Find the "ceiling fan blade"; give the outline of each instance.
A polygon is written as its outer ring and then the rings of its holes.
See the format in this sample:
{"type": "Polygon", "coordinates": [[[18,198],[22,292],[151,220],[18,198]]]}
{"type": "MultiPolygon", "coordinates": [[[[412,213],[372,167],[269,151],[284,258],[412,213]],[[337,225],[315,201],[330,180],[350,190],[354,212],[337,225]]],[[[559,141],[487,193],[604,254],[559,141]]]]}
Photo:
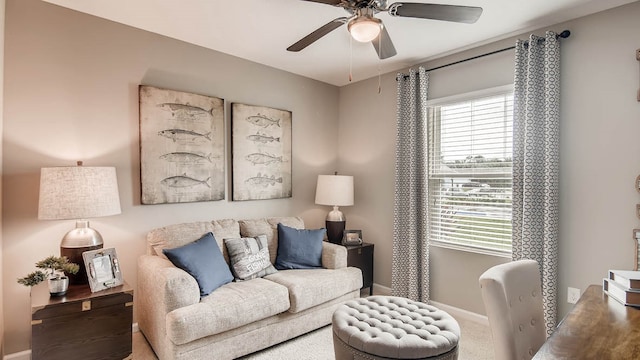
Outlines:
{"type": "Polygon", "coordinates": [[[388,11],[391,16],[410,17],[428,19],[447,21],[466,23],[472,23],[476,22],[482,13],[483,9],[479,7],[462,6],[438,4],[412,3],[397,2],[390,5],[388,11]]]}
{"type": "Polygon", "coordinates": [[[343,1],[339,0],[302,0],[305,1],[314,2],[326,4],[337,6],[338,5],[343,1]]]}
{"type": "Polygon", "coordinates": [[[386,26],[382,26],[380,34],[371,42],[373,45],[378,55],[381,60],[389,58],[397,54],[396,50],[386,29],[386,26]]]}
{"type": "Polygon", "coordinates": [[[288,51],[297,52],[302,50],[311,44],[329,33],[344,24],[345,24],[348,19],[346,17],[342,17],[333,20],[322,26],[300,40],[287,48],[288,51]]]}

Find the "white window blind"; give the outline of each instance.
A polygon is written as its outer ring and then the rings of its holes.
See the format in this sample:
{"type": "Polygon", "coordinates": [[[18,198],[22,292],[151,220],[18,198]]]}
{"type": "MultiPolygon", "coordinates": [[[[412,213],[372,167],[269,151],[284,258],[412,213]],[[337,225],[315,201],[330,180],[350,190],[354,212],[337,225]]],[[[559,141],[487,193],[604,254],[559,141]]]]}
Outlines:
{"type": "Polygon", "coordinates": [[[429,134],[430,138],[429,161],[429,231],[430,241],[437,245],[488,253],[507,253],[511,252],[512,186],[513,92],[509,91],[465,100],[429,106],[429,134]]]}

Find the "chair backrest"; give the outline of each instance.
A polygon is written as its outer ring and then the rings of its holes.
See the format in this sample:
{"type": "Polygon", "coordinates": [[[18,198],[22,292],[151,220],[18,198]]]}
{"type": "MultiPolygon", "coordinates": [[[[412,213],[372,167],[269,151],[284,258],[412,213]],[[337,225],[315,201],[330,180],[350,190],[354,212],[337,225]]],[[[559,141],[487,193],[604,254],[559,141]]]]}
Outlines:
{"type": "Polygon", "coordinates": [[[483,273],[479,279],[482,296],[491,329],[496,360],[524,360],[531,359],[546,340],[546,332],[543,309],[541,278],[538,262],[532,260],[519,260],[492,267],[483,273]]]}

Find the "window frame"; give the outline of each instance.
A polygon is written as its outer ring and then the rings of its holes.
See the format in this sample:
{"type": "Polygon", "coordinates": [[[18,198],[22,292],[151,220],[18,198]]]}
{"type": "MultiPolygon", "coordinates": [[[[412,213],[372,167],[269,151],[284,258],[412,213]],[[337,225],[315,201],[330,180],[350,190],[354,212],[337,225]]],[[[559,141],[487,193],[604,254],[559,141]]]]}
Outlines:
{"type": "MultiPolygon", "coordinates": [[[[431,114],[434,106],[441,106],[461,102],[477,100],[484,98],[514,93],[514,84],[505,85],[448,96],[427,100],[426,104],[428,113],[431,114]]],[[[513,251],[491,249],[460,244],[455,244],[444,242],[431,240],[431,228],[429,225],[429,242],[430,246],[467,252],[494,256],[499,257],[511,258],[513,251]]],[[[428,223],[431,224],[431,205],[428,205],[427,214],[428,212],[428,223]]],[[[433,134],[433,139],[439,140],[440,134],[433,134]]],[[[431,180],[431,172],[429,171],[427,175],[427,179],[431,180]]],[[[427,153],[427,159],[431,158],[429,153],[427,153]]],[[[431,121],[427,118],[427,122],[431,121]]],[[[429,196],[429,201],[432,201],[429,196]]],[[[513,191],[513,182],[512,189],[513,191]]]]}

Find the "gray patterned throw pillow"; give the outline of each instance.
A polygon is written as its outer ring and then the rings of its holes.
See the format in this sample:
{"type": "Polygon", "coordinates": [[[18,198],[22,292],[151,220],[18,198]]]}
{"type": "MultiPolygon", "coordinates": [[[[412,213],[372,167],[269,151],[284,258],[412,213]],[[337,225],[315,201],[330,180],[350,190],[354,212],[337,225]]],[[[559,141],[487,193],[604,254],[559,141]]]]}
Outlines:
{"type": "Polygon", "coordinates": [[[224,242],[228,252],[231,265],[231,269],[234,275],[237,280],[247,280],[268,275],[277,272],[271,263],[267,243],[267,239],[266,235],[260,235],[253,238],[225,238],[224,242]]]}

